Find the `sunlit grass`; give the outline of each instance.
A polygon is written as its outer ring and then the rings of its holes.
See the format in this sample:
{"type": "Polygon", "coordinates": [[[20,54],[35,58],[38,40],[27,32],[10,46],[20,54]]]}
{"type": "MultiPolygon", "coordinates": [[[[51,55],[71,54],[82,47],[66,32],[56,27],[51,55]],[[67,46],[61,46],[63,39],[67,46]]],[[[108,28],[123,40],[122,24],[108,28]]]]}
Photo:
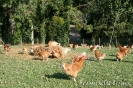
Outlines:
{"type": "Polygon", "coordinates": [[[34,60],[30,57],[30,59],[28,56],[20,55],[14,54],[16,55],[10,55],[0,54],[0,66],[1,64],[0,71],[0,88],[102,88],[106,87],[109,88],[132,88],[133,86],[133,78],[132,80],[133,74],[133,55],[132,53],[125,57],[123,61],[121,62],[117,62],[116,59],[115,55],[118,50],[117,48],[114,48],[110,50],[107,48],[99,50],[102,52],[105,52],[107,55],[105,59],[101,62],[97,61],[97,60],[94,56],[94,52],[90,52],[88,48],[82,48],[80,47],[79,49],[75,50],[72,49],[65,58],[56,59],[52,59],[48,61],[34,60]],[[61,61],[69,63],[70,62],[72,57],[76,55],[78,55],[85,51],[87,54],[88,59],[90,56],[94,57],[94,60],[86,60],[84,64],[81,72],[79,72],[76,83],[75,84],[71,78],[72,77],[67,76],[61,66],[61,61]]]}

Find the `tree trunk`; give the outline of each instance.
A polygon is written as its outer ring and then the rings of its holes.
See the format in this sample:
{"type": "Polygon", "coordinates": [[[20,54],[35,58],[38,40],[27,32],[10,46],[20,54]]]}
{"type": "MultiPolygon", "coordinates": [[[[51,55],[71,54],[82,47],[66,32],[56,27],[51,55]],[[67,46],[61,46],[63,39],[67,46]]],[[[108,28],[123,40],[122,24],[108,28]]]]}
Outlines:
{"type": "Polygon", "coordinates": [[[109,43],[109,51],[111,49],[111,45],[109,43]]]}
{"type": "Polygon", "coordinates": [[[34,45],[34,35],[33,24],[31,27],[32,32],[31,33],[31,44],[34,45]]]}
{"type": "Polygon", "coordinates": [[[101,42],[100,44],[101,40],[99,37],[99,45],[101,45],[101,42]]]}
{"type": "Polygon", "coordinates": [[[37,36],[36,42],[37,40],[37,44],[39,44],[39,40],[37,36]]]}
{"type": "Polygon", "coordinates": [[[42,44],[45,44],[45,35],[43,34],[42,40],[42,44]]]}
{"type": "Polygon", "coordinates": [[[84,43],[84,37],[83,39],[83,45],[84,43]]]}
{"type": "Polygon", "coordinates": [[[117,47],[118,43],[117,36],[116,38],[116,42],[115,46],[117,47]]]}
{"type": "Polygon", "coordinates": [[[21,48],[22,46],[22,42],[23,44],[22,40],[22,36],[21,37],[20,42],[21,44],[21,48]]]}
{"type": "Polygon", "coordinates": [[[110,43],[111,45],[112,41],[114,33],[116,26],[117,22],[119,19],[120,14],[118,12],[115,17],[115,20],[113,24],[113,28],[112,33],[110,39],[110,43]]]}
{"type": "Polygon", "coordinates": [[[112,33],[110,37],[110,41],[109,43],[111,46],[112,42],[112,41],[114,33],[114,26],[112,32],[112,33]]]}
{"type": "Polygon", "coordinates": [[[130,45],[130,38],[128,36],[127,41],[127,45],[130,45]]]}
{"type": "Polygon", "coordinates": [[[95,45],[95,37],[92,37],[92,45],[95,45]]]}
{"type": "Polygon", "coordinates": [[[68,37],[67,46],[70,44],[70,39],[68,37]]]}

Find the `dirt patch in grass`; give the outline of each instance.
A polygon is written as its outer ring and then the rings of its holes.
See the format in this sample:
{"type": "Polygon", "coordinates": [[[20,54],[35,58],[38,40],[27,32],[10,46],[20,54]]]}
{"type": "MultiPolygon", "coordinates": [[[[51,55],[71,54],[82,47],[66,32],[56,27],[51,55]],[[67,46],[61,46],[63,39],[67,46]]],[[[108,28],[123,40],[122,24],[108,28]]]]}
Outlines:
{"type": "MultiPolygon", "coordinates": [[[[1,56],[5,56],[6,57],[19,59],[32,60],[40,60],[42,59],[38,56],[34,56],[29,54],[25,55],[27,54],[19,54],[19,52],[21,52],[23,48],[24,47],[28,49],[28,50],[32,47],[27,45],[22,47],[18,46],[13,46],[9,47],[11,48],[7,55],[6,54],[4,51],[3,47],[0,47],[1,53],[2,51],[1,56]]],[[[77,50],[71,49],[64,57],[64,58],[62,57],[58,58],[62,60],[65,59],[71,59],[76,56],[81,54],[81,52],[84,52],[80,47],[79,50],[77,50]]],[[[87,58],[89,57],[93,57],[95,56],[85,51],[87,54],[87,58]]],[[[50,56],[49,60],[52,59],[58,59],[56,58],[51,58],[50,56]]]]}
{"type": "Polygon", "coordinates": [[[5,57],[3,56],[11,58],[24,59],[32,59],[33,56],[32,55],[20,54],[19,55],[20,50],[21,52],[23,48],[21,47],[16,47],[12,46],[14,47],[9,47],[11,48],[9,52],[8,51],[6,55],[6,53],[3,48],[4,47],[0,47],[1,52],[1,56],[2,56],[5,57]]]}

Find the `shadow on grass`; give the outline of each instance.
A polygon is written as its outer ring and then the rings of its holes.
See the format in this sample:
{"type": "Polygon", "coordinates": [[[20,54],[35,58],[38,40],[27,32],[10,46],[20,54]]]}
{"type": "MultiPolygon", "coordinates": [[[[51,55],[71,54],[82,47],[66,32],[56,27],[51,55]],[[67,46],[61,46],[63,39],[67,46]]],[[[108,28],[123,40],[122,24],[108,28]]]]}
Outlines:
{"type": "Polygon", "coordinates": [[[61,79],[70,80],[70,77],[64,73],[55,73],[51,75],[44,75],[48,78],[52,78],[61,79]]]}
{"type": "Polygon", "coordinates": [[[132,61],[123,60],[121,61],[117,61],[117,59],[103,59],[105,60],[117,62],[122,62],[129,63],[133,63],[132,61]]]}
{"type": "Polygon", "coordinates": [[[103,60],[114,61],[118,61],[115,59],[105,59],[103,60]]]}
{"type": "Polygon", "coordinates": [[[112,54],[107,56],[117,56],[114,54],[115,55],[112,54]]]}
{"type": "Polygon", "coordinates": [[[131,63],[133,63],[132,61],[123,60],[122,62],[131,63]]]}
{"type": "Polygon", "coordinates": [[[44,59],[37,57],[31,59],[34,60],[41,60],[42,61],[44,59]]]}
{"type": "Polygon", "coordinates": [[[35,57],[31,59],[34,60],[41,60],[41,61],[45,60],[49,59],[47,60],[52,59],[57,59],[52,56],[50,56],[46,59],[42,59],[41,57],[35,57]]]}

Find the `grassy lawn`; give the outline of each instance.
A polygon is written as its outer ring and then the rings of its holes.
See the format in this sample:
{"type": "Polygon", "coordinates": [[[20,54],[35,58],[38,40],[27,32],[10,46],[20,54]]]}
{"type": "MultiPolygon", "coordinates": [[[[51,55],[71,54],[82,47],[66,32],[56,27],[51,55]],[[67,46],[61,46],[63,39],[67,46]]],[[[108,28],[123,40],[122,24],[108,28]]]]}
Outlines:
{"type": "MultiPolygon", "coordinates": [[[[34,56],[17,54],[12,51],[7,55],[3,54],[0,54],[0,66],[1,64],[0,71],[0,88],[133,88],[133,53],[132,53],[125,57],[123,61],[121,62],[117,62],[116,59],[115,55],[118,50],[118,48],[113,48],[109,51],[108,48],[101,49],[100,51],[102,52],[106,52],[107,55],[105,59],[101,62],[97,61],[95,57],[93,52],[90,52],[88,48],[82,48],[80,47],[79,49],[75,50],[72,49],[65,58],[55,59],[50,59],[47,61],[42,61],[37,59],[33,59],[35,58],[34,56]],[[67,75],[65,73],[61,66],[62,61],[68,63],[70,62],[72,57],[76,56],[85,51],[87,53],[87,57],[94,57],[94,60],[85,60],[83,67],[81,72],[79,72],[76,83],[74,83],[72,79],[67,75]]],[[[11,49],[19,50],[19,47],[12,46],[11,49]]]]}

